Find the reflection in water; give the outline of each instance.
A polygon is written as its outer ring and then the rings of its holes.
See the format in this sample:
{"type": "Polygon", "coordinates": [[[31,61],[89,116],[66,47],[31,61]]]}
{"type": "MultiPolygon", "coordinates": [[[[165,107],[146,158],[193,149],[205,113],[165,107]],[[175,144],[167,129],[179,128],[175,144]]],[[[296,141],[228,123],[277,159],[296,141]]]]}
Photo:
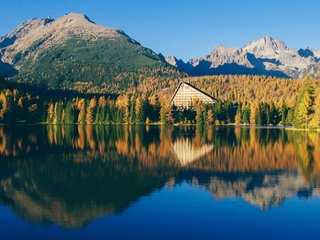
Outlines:
{"type": "Polygon", "coordinates": [[[172,149],[176,156],[182,166],[185,166],[191,163],[204,156],[212,151],[214,147],[213,144],[205,144],[202,146],[193,146],[191,141],[187,138],[178,138],[180,139],[176,139],[172,145],[172,149]]]}
{"type": "Polygon", "coordinates": [[[156,127],[72,126],[2,126],[0,130],[0,203],[12,209],[18,215],[29,222],[55,223],[68,228],[78,228],[98,217],[120,213],[142,197],[168,185],[174,186],[183,182],[202,187],[211,192],[215,199],[222,199],[226,197],[238,197],[262,209],[278,206],[288,197],[295,196],[306,198],[319,194],[317,187],[320,181],[320,134],[312,132],[307,133],[276,129],[232,128],[232,127],[197,129],[193,127],[160,128],[156,127]]]}

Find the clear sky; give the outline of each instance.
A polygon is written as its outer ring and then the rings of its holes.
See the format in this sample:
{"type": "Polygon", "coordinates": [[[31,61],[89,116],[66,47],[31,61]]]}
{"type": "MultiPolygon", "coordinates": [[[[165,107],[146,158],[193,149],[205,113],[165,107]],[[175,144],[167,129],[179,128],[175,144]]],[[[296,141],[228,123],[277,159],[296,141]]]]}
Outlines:
{"type": "Polygon", "coordinates": [[[320,49],[320,24],[319,16],[320,4],[319,0],[220,0],[83,0],[0,0],[0,37],[10,32],[19,24],[27,19],[35,17],[39,18],[50,16],[57,18],[70,12],[84,13],[92,20],[99,24],[124,30],[127,34],[145,46],[165,55],[174,55],[185,60],[207,54],[214,46],[220,43],[228,47],[241,47],[247,42],[266,35],[282,39],[290,47],[297,48],[309,46],[320,49]]]}

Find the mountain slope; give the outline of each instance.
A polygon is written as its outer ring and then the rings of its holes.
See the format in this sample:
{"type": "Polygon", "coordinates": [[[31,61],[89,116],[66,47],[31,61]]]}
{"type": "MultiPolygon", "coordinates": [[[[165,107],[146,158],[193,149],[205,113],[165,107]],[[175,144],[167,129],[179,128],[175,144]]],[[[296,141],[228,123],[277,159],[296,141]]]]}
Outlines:
{"type": "MultiPolygon", "coordinates": [[[[212,50],[207,56],[193,59],[184,64],[192,66],[190,69],[181,68],[182,64],[176,66],[181,70],[195,76],[206,75],[233,74],[263,75],[270,76],[293,78],[300,78],[304,77],[310,67],[316,65],[320,60],[320,51],[315,50],[310,48],[297,50],[287,47],[283,41],[269,37],[262,37],[256,41],[252,41],[241,48],[227,48],[221,45],[219,45],[212,50]]],[[[173,64],[169,60],[168,63],[173,64]]]]}
{"type": "Polygon", "coordinates": [[[40,19],[32,19],[20,25],[10,34],[0,40],[1,64],[7,66],[6,76],[14,76],[10,80],[37,85],[42,85],[52,88],[74,89],[82,91],[115,91],[138,84],[141,78],[163,75],[179,75],[178,71],[165,62],[163,57],[144,47],[121,31],[97,25],[82,14],[68,14],[56,20],[50,18],[40,19]]]}

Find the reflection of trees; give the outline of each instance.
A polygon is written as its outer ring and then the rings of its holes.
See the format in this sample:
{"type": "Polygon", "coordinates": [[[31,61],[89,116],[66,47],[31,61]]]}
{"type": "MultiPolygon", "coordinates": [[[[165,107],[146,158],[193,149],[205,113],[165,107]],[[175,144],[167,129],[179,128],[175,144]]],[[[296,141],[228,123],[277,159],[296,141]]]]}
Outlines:
{"type": "Polygon", "coordinates": [[[161,162],[171,165],[180,165],[182,160],[187,160],[189,168],[204,170],[210,170],[232,172],[296,169],[300,166],[305,177],[310,180],[319,174],[319,158],[320,152],[319,133],[311,132],[298,132],[273,129],[235,128],[228,127],[222,128],[209,128],[205,130],[198,130],[193,127],[165,128],[152,127],[147,131],[145,127],[124,126],[120,127],[106,126],[65,126],[54,125],[41,127],[30,127],[30,131],[21,130],[22,127],[0,127],[0,158],[8,158],[45,153],[84,153],[88,156],[77,161],[88,160],[92,157],[103,156],[110,153],[110,150],[121,156],[135,158],[138,163],[149,167],[157,165],[161,162]]]}
{"type": "Polygon", "coordinates": [[[54,222],[66,227],[78,227],[97,217],[117,213],[125,209],[142,196],[146,195],[168,183],[172,185],[184,181],[203,186],[210,191],[218,199],[226,197],[241,197],[250,203],[265,209],[279,205],[285,198],[297,194],[305,197],[312,194],[320,179],[320,152],[320,133],[287,131],[276,129],[264,129],[221,127],[195,128],[190,126],[186,127],[104,126],[53,126],[0,127],[0,201],[29,221],[54,222]]]}
{"type": "MultiPolygon", "coordinates": [[[[278,132],[278,134],[267,134],[271,130],[265,129],[256,129],[258,130],[253,129],[242,129],[239,133],[239,129],[235,129],[236,134],[233,140],[224,140],[219,138],[219,136],[224,136],[228,139],[230,135],[225,131],[230,131],[230,129],[226,130],[217,130],[215,134],[217,136],[213,143],[215,147],[211,154],[204,159],[193,164],[192,167],[205,170],[215,170],[227,172],[240,172],[272,170],[297,169],[296,153],[294,142],[283,142],[281,136],[287,134],[287,131],[273,130],[278,132]]],[[[233,132],[231,135],[232,139],[234,135],[233,132]]]]}
{"type": "Polygon", "coordinates": [[[308,181],[316,180],[319,184],[320,182],[320,137],[319,133],[315,132],[308,132],[302,133],[294,132],[292,135],[292,140],[294,143],[296,149],[297,155],[298,160],[301,171],[308,181]]]}

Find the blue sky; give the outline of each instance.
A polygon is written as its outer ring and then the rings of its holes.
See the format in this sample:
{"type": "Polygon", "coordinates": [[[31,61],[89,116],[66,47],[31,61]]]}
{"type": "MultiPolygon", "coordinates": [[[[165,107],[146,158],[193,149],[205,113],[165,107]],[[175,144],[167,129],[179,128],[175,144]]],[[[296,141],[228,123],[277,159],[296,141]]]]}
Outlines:
{"type": "Polygon", "coordinates": [[[270,0],[266,1],[260,0],[112,0],[0,0],[0,35],[2,36],[10,32],[20,23],[30,18],[51,16],[57,18],[69,12],[84,13],[92,20],[99,24],[124,30],[129,35],[143,45],[166,55],[174,55],[185,60],[206,54],[216,45],[220,43],[228,47],[239,47],[251,40],[257,39],[262,36],[269,35],[275,38],[279,38],[286,42],[289,47],[297,48],[309,46],[320,49],[320,33],[319,18],[320,0],[270,0]]]}

